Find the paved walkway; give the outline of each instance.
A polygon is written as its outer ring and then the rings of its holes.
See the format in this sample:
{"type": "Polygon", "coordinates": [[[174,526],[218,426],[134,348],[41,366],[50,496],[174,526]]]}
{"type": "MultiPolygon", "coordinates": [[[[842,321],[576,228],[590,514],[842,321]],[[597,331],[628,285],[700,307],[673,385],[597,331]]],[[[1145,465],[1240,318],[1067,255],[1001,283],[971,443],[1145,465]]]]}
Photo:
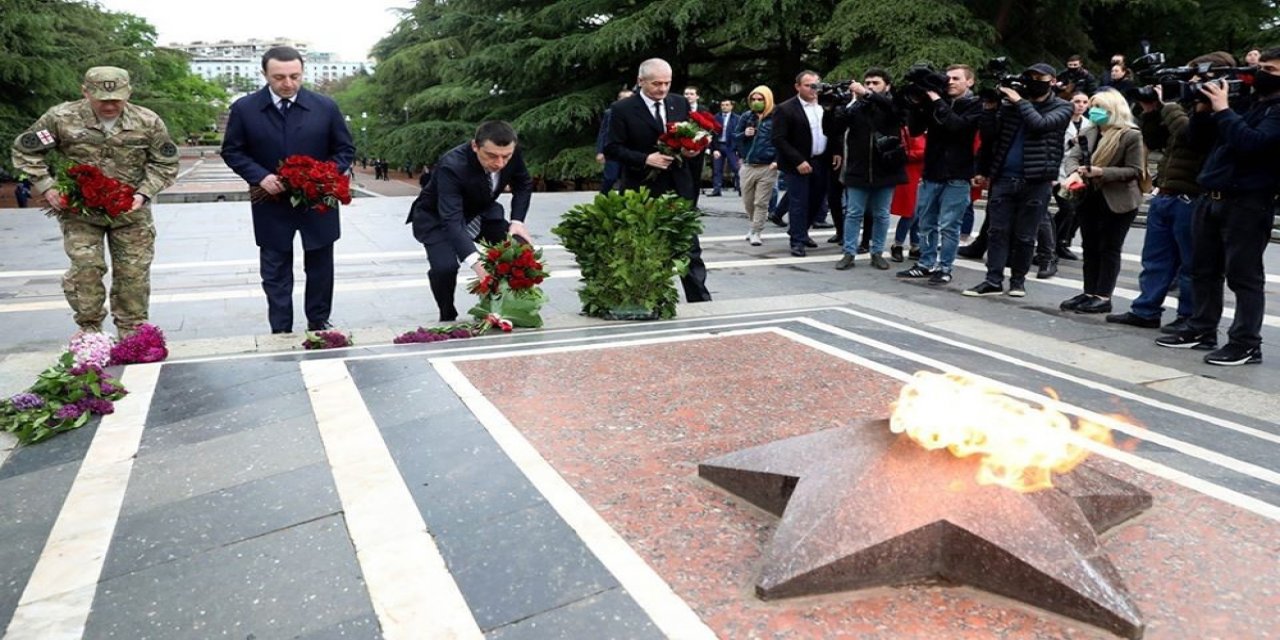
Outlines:
{"type": "MultiPolygon", "coordinates": [[[[1027,298],[964,298],[958,291],[981,278],[981,265],[962,260],[952,287],[932,288],[859,264],[851,273],[832,270],[838,252],[828,245],[798,260],[776,232],[751,248],[736,198],[704,199],[704,245],[715,303],[680,306],[678,321],[659,323],[605,323],[577,316],[575,266],[549,232],[561,213],[592,194],[535,194],[530,223],[556,276],[548,281],[547,330],[434,345],[390,346],[390,337],[433,319],[423,254],[402,222],[411,197],[364,197],[344,209],[334,319],[356,336],[356,349],[310,354],[296,348],[302,337],[268,337],[246,202],[163,204],[155,208],[159,234],[152,312],[175,351],[169,363],[125,369],[130,396],[102,422],[9,455],[0,470],[0,625],[12,638],[405,637],[576,638],[589,637],[949,637],[996,634],[1014,637],[1103,637],[1100,631],[966,589],[918,587],[767,603],[752,596],[757,569],[776,520],[696,479],[698,461],[770,440],[885,414],[901,380],[918,369],[968,370],[1036,398],[1052,386],[1072,415],[1122,414],[1138,426],[1110,420],[1121,446],[1097,454],[1099,463],[1157,496],[1154,509],[1103,541],[1148,620],[1148,638],[1264,637],[1280,623],[1273,596],[1280,526],[1280,404],[1274,363],[1221,370],[1200,363],[1198,353],[1154,348],[1154,332],[1105,324],[1100,317],[1058,313],[1057,302],[1079,291],[1079,264],[1066,264],[1057,278],[1029,283],[1027,298]]],[[[53,357],[73,329],[57,283],[64,263],[53,224],[35,212],[7,211],[0,220],[0,394],[18,391],[53,357]]],[[[1140,228],[1131,233],[1117,302],[1134,295],[1140,228]]],[[[1263,332],[1269,345],[1280,337],[1274,312],[1263,332]]],[[[1271,286],[1280,270],[1270,255],[1271,286]]]]}

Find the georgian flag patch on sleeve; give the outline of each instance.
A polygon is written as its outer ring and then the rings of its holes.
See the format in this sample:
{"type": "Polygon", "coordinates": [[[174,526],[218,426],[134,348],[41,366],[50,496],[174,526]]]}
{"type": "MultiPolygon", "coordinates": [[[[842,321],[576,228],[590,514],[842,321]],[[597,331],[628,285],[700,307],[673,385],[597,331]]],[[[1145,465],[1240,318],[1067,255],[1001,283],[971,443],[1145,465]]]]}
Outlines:
{"type": "Polygon", "coordinates": [[[34,132],[29,132],[19,137],[19,146],[26,151],[37,151],[53,147],[56,143],[56,138],[49,130],[41,130],[34,132]]]}

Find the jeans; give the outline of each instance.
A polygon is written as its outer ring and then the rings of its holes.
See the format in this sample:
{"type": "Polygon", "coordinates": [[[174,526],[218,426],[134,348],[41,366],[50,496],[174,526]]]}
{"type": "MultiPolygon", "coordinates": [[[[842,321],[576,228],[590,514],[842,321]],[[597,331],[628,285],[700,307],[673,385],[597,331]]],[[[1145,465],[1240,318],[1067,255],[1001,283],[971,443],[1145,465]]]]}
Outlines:
{"type": "Polygon", "coordinates": [[[919,193],[914,217],[918,222],[921,241],[921,253],[918,262],[921,266],[946,273],[951,272],[959,245],[959,229],[966,208],[970,203],[970,186],[967,180],[949,180],[945,182],[922,180],[919,187],[919,193]]]}
{"type": "Polygon", "coordinates": [[[1189,330],[1199,333],[1216,331],[1221,318],[1224,299],[1223,278],[1236,296],[1235,318],[1228,332],[1230,343],[1250,348],[1261,345],[1260,333],[1265,311],[1265,271],[1262,259],[1268,244],[1275,215],[1274,197],[1267,192],[1225,197],[1217,201],[1204,194],[1198,199],[1193,219],[1193,243],[1192,279],[1195,311],[1188,323],[1189,330]]]}
{"type": "Polygon", "coordinates": [[[871,255],[880,255],[884,250],[890,215],[889,211],[893,195],[894,186],[869,188],[846,187],[845,196],[847,210],[844,220],[843,251],[850,256],[857,253],[858,237],[863,225],[864,216],[870,215],[873,222],[872,232],[869,243],[871,255]]]}
{"type": "MultiPolygon", "coordinates": [[[[783,173],[779,171],[776,182],[774,184],[771,196],[769,202],[768,211],[770,216],[779,217],[786,216],[786,203],[780,200],[780,192],[785,192],[787,188],[785,178],[783,173]]],[[[785,193],[782,197],[785,201],[785,193]]]]}
{"type": "Polygon", "coordinates": [[[961,235],[971,235],[975,224],[975,213],[972,198],[963,214],[961,225],[961,235]]]}
{"type": "Polygon", "coordinates": [[[1192,237],[1192,224],[1195,208],[1193,199],[1187,196],[1161,195],[1151,198],[1146,220],[1146,231],[1142,252],[1142,269],[1139,279],[1140,294],[1131,305],[1131,313],[1144,318],[1160,318],[1164,300],[1175,277],[1179,283],[1177,317],[1189,317],[1194,311],[1194,296],[1191,281],[1192,237]]]}
{"type": "Polygon", "coordinates": [[[1051,180],[1030,181],[1020,178],[1001,177],[994,182],[989,191],[987,209],[987,218],[990,222],[987,250],[987,269],[986,282],[994,286],[1002,286],[1005,266],[1010,266],[1010,286],[1022,286],[1032,261],[1038,227],[1046,209],[1051,190],[1051,180]]]}
{"type": "Polygon", "coordinates": [[[1137,210],[1117,213],[1110,210],[1101,191],[1091,190],[1077,209],[1082,246],[1083,293],[1109,299],[1114,290],[1121,266],[1121,256],[1124,240],[1136,216],[1137,210]]]}

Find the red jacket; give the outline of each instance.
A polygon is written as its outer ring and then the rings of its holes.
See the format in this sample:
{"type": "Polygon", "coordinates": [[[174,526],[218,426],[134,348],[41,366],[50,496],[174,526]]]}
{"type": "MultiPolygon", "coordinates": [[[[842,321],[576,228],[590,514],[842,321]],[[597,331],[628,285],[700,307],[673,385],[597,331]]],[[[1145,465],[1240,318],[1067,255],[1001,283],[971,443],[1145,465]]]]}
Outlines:
{"type": "Polygon", "coordinates": [[[891,213],[905,218],[913,217],[916,206],[918,189],[924,166],[924,157],[926,145],[926,135],[911,136],[905,126],[902,131],[907,157],[906,171],[907,177],[907,182],[896,186],[891,205],[891,213]]]}

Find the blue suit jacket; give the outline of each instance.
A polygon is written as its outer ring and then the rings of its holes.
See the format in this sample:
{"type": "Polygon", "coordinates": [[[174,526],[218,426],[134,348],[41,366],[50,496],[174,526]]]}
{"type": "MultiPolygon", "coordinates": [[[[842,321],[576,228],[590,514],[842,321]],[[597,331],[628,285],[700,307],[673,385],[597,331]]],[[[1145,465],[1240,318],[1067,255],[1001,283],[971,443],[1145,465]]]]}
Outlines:
{"type": "MultiPolygon", "coordinates": [[[[232,106],[221,152],[225,163],[252,186],[257,186],[266,176],[275,173],[283,158],[297,154],[336,162],[341,172],[347,171],[354,156],[355,148],[341,113],[333,99],[304,89],[298,91],[286,120],[275,106],[268,87],[238,99],[232,106]]],[[[278,199],[252,204],[255,238],[259,247],[281,251],[291,250],[295,233],[301,232],[304,249],[309,250],[330,245],[340,237],[340,221],[338,209],[322,213],[292,206],[284,194],[278,199]]]]}
{"type": "MultiPolygon", "coordinates": [[[[718,152],[736,154],[735,139],[735,133],[739,127],[741,120],[741,114],[731,112],[728,125],[724,130],[727,134],[726,139],[722,142],[718,134],[714,139],[710,149],[718,152]]],[[[713,114],[717,122],[724,124],[724,113],[717,112],[713,114]]]]}

